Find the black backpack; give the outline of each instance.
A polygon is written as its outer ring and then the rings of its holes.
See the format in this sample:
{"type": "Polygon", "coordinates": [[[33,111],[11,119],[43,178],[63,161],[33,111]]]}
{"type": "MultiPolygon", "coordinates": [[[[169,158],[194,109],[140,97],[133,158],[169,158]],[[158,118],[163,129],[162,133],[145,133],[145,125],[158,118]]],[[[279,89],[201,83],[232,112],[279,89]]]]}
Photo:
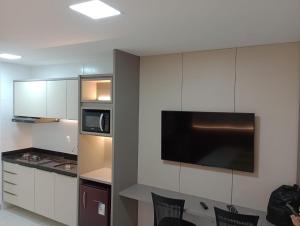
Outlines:
{"type": "Polygon", "coordinates": [[[266,217],[269,222],[277,226],[293,226],[290,216],[291,215],[293,214],[291,210],[285,205],[289,204],[295,211],[296,212],[298,212],[300,204],[300,190],[298,185],[291,186],[285,185],[284,185],[272,192],[272,193],[269,201],[267,213],[267,217],[266,217]]]}

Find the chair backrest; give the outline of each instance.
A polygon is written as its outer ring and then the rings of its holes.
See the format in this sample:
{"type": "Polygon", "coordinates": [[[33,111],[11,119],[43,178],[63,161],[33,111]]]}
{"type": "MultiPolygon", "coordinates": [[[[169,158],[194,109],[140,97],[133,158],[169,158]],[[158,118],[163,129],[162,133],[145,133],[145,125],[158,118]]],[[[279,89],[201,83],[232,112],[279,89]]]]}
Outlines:
{"type": "Polygon", "coordinates": [[[154,226],[158,226],[161,221],[165,218],[174,218],[180,220],[177,222],[182,222],[184,208],[185,200],[173,199],[165,197],[160,196],[156,194],[152,193],[153,204],[154,208],[154,226]]]}
{"type": "Polygon", "coordinates": [[[226,211],[215,207],[215,212],[217,224],[217,226],[257,226],[259,218],[259,216],[255,216],[249,215],[238,214],[226,211]]]}

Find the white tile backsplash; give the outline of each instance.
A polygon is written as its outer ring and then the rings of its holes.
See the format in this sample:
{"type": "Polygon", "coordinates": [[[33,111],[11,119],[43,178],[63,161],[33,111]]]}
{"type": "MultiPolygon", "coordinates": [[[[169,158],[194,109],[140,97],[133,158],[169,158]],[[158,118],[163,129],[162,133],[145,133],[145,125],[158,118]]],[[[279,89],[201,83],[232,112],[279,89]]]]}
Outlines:
{"type": "Polygon", "coordinates": [[[78,137],[78,121],[68,120],[62,120],[57,123],[48,123],[34,124],[32,131],[33,136],[32,143],[34,147],[49,150],[60,152],[73,154],[77,154],[78,147],[77,135],[78,137]]]}

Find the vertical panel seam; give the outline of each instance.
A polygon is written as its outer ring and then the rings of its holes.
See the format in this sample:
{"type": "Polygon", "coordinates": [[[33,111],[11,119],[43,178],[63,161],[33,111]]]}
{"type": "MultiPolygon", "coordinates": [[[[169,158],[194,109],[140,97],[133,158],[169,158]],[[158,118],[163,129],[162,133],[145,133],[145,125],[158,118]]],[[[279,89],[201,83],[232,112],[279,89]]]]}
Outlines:
{"type": "MultiPolygon", "coordinates": [[[[181,53],[181,89],[180,93],[181,91],[180,96],[180,108],[182,112],[183,109],[183,75],[184,77],[183,70],[183,53],[181,53]]],[[[179,171],[178,176],[179,188],[179,192],[181,192],[181,174],[182,166],[180,161],[179,164],[179,171]]]]}
{"type": "MultiPolygon", "coordinates": [[[[236,111],[236,93],[237,77],[237,54],[238,48],[235,48],[235,61],[234,78],[234,84],[233,101],[233,109],[235,113],[236,111]]],[[[234,179],[234,171],[232,168],[231,177],[231,187],[230,202],[232,206],[233,200],[233,195],[234,179]]]]}

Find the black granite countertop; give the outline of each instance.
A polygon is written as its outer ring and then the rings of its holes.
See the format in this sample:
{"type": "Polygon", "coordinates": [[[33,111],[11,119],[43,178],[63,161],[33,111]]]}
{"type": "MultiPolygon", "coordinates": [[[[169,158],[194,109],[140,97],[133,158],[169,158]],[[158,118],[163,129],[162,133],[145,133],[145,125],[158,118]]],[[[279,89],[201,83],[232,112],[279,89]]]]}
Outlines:
{"type": "Polygon", "coordinates": [[[77,177],[77,156],[75,155],[47,150],[35,148],[27,148],[23,149],[5,152],[2,153],[2,161],[8,162],[38,169],[43,170],[50,172],[54,172],[60,174],[73,177],[77,177]],[[36,161],[25,159],[23,158],[24,154],[29,154],[32,156],[39,156],[41,160],[36,161]]]}

